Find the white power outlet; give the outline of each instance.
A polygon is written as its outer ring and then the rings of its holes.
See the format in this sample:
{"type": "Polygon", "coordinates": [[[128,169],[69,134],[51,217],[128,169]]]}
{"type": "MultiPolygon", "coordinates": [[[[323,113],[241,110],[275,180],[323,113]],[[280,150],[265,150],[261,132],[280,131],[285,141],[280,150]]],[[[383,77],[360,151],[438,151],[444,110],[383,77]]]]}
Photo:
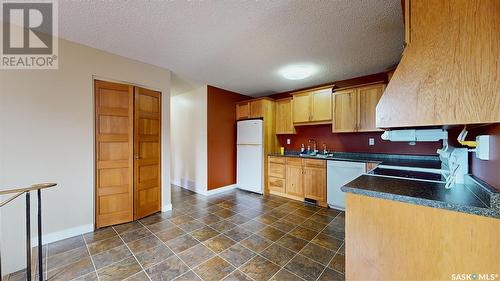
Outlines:
{"type": "Polygon", "coordinates": [[[289,138],[288,137],[286,141],[287,145],[290,145],[291,143],[291,139],[289,138]]]}
{"type": "Polygon", "coordinates": [[[369,144],[370,146],[374,146],[375,143],[374,138],[369,138],[369,144]]]}
{"type": "Polygon", "coordinates": [[[482,160],[490,160],[489,150],[490,142],[490,136],[488,135],[481,135],[476,137],[476,141],[477,145],[476,150],[476,157],[482,160]]]}

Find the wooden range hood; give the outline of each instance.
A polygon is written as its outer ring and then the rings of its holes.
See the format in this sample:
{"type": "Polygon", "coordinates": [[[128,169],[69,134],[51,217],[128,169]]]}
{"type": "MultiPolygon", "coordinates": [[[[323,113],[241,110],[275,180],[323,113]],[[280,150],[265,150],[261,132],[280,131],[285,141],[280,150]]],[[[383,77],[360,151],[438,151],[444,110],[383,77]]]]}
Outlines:
{"type": "Polygon", "coordinates": [[[385,128],[445,125],[488,123],[500,122],[500,0],[405,0],[405,27],[407,44],[403,56],[376,109],[376,127],[385,128]]]}

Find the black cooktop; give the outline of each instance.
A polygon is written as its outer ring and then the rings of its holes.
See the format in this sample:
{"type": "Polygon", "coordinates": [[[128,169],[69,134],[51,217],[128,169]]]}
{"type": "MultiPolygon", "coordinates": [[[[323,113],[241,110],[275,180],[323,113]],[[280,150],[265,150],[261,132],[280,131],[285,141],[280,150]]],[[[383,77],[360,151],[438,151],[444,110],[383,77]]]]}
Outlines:
{"type": "Polygon", "coordinates": [[[381,168],[379,167],[368,173],[370,174],[377,175],[394,177],[410,179],[425,180],[430,181],[445,182],[446,178],[442,174],[438,173],[418,171],[403,170],[397,169],[393,169],[381,168]]]}

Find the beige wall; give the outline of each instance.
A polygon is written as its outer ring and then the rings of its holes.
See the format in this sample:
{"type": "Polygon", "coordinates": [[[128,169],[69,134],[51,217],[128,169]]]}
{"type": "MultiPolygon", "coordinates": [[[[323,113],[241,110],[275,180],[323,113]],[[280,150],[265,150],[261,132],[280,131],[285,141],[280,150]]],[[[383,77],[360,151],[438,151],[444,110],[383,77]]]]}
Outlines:
{"type": "MultiPolygon", "coordinates": [[[[170,111],[170,72],[171,71],[63,40],[59,40],[59,70],[0,70],[0,188],[23,186],[39,182],[58,182],[57,188],[43,192],[43,227],[46,243],[92,230],[94,219],[94,149],[93,76],[137,84],[162,92],[162,150],[162,204],[164,209],[170,207],[170,111]]],[[[1,210],[1,235],[3,274],[25,267],[24,228],[24,199],[19,198],[14,203],[1,210]]],[[[34,199],[32,206],[36,208],[34,199]]],[[[33,220],[36,213],[32,212],[33,220]]]]}
{"type": "Polygon", "coordinates": [[[178,94],[173,95],[171,101],[171,147],[172,155],[171,164],[172,183],[192,190],[202,194],[207,193],[207,86],[205,85],[192,90],[178,94]]]}

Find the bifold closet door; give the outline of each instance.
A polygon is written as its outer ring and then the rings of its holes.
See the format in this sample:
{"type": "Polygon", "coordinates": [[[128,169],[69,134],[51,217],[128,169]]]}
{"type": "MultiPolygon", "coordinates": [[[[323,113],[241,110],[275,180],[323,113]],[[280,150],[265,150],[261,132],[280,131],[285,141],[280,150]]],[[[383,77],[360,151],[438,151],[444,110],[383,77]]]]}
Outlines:
{"type": "Polygon", "coordinates": [[[137,87],[135,87],[134,122],[134,152],[135,156],[134,167],[134,219],[139,219],[148,215],[152,214],[161,210],[161,166],[160,162],[161,158],[161,93],[137,87]]]}
{"type": "Polygon", "coordinates": [[[134,116],[134,87],[132,86],[95,80],[95,90],[94,88],[96,117],[95,124],[96,166],[95,216],[97,228],[127,222],[133,220],[133,168],[134,162],[133,158],[134,116]]]}

